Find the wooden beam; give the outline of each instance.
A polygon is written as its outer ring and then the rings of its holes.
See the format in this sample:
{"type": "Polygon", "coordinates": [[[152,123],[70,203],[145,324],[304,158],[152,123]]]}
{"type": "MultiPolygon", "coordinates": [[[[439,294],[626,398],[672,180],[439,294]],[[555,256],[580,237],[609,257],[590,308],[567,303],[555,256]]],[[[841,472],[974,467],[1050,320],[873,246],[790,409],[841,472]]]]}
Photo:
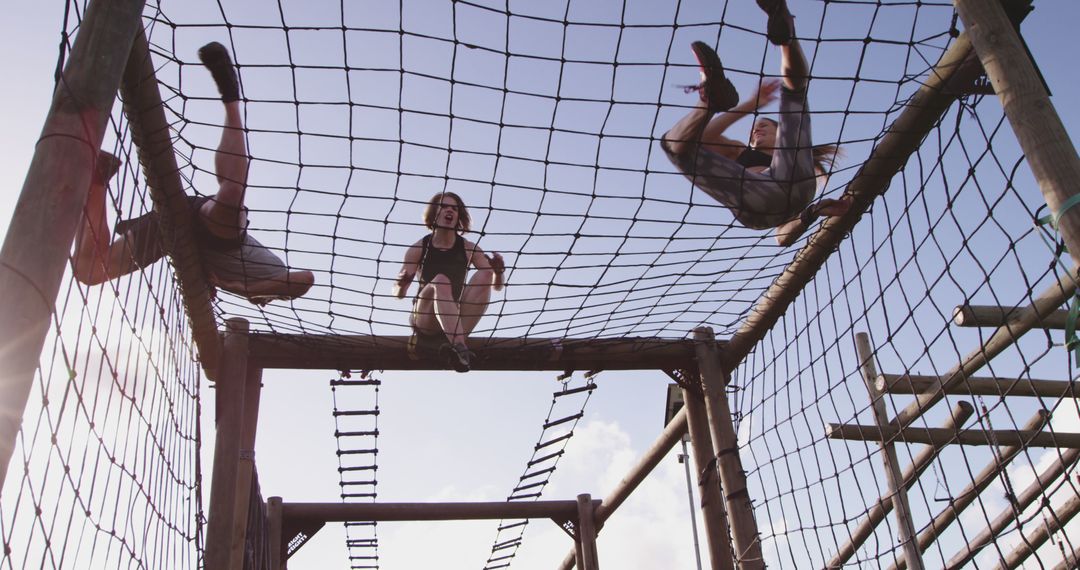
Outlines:
{"type": "Polygon", "coordinates": [[[954,0],[954,5],[987,75],[997,94],[1051,213],[1058,217],[1056,225],[1075,264],[1080,265],[1080,208],[1066,206],[1068,201],[1080,195],[1075,181],[1080,180],[1080,159],[1017,32],[1000,3],[983,0],[954,0]]]}
{"type": "MultiPolygon", "coordinates": [[[[987,466],[975,476],[971,483],[952,500],[931,522],[918,536],[918,548],[925,553],[932,543],[945,532],[948,527],[959,518],[960,514],[978,498],[982,492],[998,479],[1014,458],[1027,448],[1023,446],[1015,445],[1000,449],[987,466]]],[[[1043,429],[1049,421],[1050,413],[1044,410],[1039,410],[1024,427],[1025,431],[1037,432],[1043,429]]],[[[902,570],[908,567],[900,560],[892,569],[902,570]]]]}
{"type": "Polygon", "coordinates": [[[1002,567],[1011,570],[1019,567],[1054,534],[1061,531],[1080,511],[1080,495],[1074,494],[1064,505],[1057,509],[1052,509],[1054,515],[1049,517],[1045,524],[1037,525],[1033,532],[1027,534],[1024,539],[1006,558],[1002,567]]]}
{"type": "Polygon", "coordinates": [[[1079,542],[1071,553],[1065,552],[1065,558],[1055,566],[1052,570],[1075,570],[1080,567],[1080,544],[1079,542]]]}
{"type": "MultiPolygon", "coordinates": [[[[734,561],[730,541],[730,531],[726,513],[722,491],[715,462],[715,453],[711,440],[707,412],[701,395],[683,387],[683,407],[686,411],[688,429],[692,446],[695,471],[699,474],[697,480],[698,493],[712,570],[732,570],[734,561]]],[[[688,380],[693,379],[698,386],[702,385],[696,370],[686,370],[683,374],[683,378],[688,380]]]]}
{"type": "MultiPolygon", "coordinates": [[[[919,570],[924,568],[921,552],[915,541],[916,534],[906,490],[894,444],[890,441],[883,440],[881,444],[884,467],[899,530],[899,537],[907,567],[919,570]]],[[[863,379],[869,393],[872,412],[876,423],[881,429],[888,426],[888,412],[881,392],[876,388],[875,380],[877,373],[873,359],[874,353],[867,334],[861,332],[856,334],[856,347],[863,379]]]]}
{"type": "Polygon", "coordinates": [[[1064,274],[1035,300],[1032,305],[1021,310],[1018,314],[1014,322],[996,329],[982,346],[973,351],[959,364],[943,376],[940,383],[917,395],[913,401],[896,415],[890,424],[894,428],[906,428],[925,412],[931,408],[948,393],[963,383],[964,379],[972,377],[993,358],[1012,345],[1047,315],[1056,310],[1075,293],[1077,276],[1076,267],[1068,273],[1064,274]]]}
{"type": "MultiPolygon", "coordinates": [[[[966,327],[998,327],[1013,323],[1019,312],[1020,307],[1009,307],[965,304],[955,307],[953,321],[957,326],[966,327]]],[[[1059,309],[1044,316],[1037,326],[1044,329],[1059,330],[1064,330],[1066,327],[1069,311],[1059,309]]]]}
{"type": "Polygon", "coordinates": [[[212,290],[205,275],[199,250],[195,240],[191,211],[180,175],[172,142],[171,127],[166,117],[153,62],[144,32],[140,29],[132,48],[121,86],[125,113],[128,118],[132,136],[155,208],[159,213],[159,224],[163,248],[171,261],[191,327],[192,334],[204,372],[212,380],[217,378],[220,349],[216,320],[211,303],[212,290]]]}
{"type": "Polygon", "coordinates": [[[952,443],[963,445],[1022,445],[1030,447],[1047,447],[1080,448],[1080,433],[1056,433],[1028,430],[952,430],[940,428],[913,427],[901,430],[891,426],[880,430],[877,426],[831,423],[826,425],[826,436],[831,439],[841,439],[859,441],[881,441],[883,437],[887,440],[901,440],[909,444],[945,445],[952,443]]]}
{"type": "Polygon", "coordinates": [[[595,522],[595,506],[589,494],[580,494],[577,498],[578,515],[576,519],[575,534],[582,547],[582,562],[580,566],[583,570],[598,570],[599,566],[596,540],[597,534],[597,528],[595,522]]]}
{"type": "MultiPolygon", "coordinates": [[[[469,345],[476,355],[472,360],[472,370],[543,370],[554,371],[577,370],[639,370],[680,369],[693,359],[693,342],[684,339],[636,338],[593,339],[528,338],[478,338],[469,340],[469,345]]],[[[448,368],[444,362],[433,359],[413,360],[407,352],[408,336],[329,335],[320,336],[256,333],[251,336],[252,361],[261,368],[321,369],[441,370],[448,368]]]]}
{"type": "MultiPolygon", "coordinates": [[[[870,507],[865,518],[851,534],[849,540],[825,566],[826,570],[840,570],[857,551],[871,536],[893,507],[891,496],[887,495],[879,498],[876,504],[870,507]]],[[[937,458],[944,445],[935,445],[924,448],[903,473],[903,486],[905,490],[912,488],[920,476],[937,458]]],[[[956,404],[944,427],[953,430],[963,426],[973,414],[974,410],[973,406],[964,400],[956,404]]]]}
{"type": "Polygon", "coordinates": [[[710,327],[700,327],[694,330],[694,340],[699,343],[696,349],[698,364],[702,381],[711,439],[717,459],[721,485],[725,496],[732,536],[736,566],[741,569],[761,569],[765,567],[757,524],[740,456],[738,440],[725,391],[728,378],[715,345],[714,333],[710,327]]]}
{"type": "Polygon", "coordinates": [[[1022,492],[1016,498],[1016,506],[1009,505],[978,535],[949,560],[945,568],[949,570],[958,570],[969,563],[982,549],[990,544],[1005,530],[1012,527],[1023,512],[1040,497],[1049,498],[1048,488],[1054,481],[1072,468],[1080,457],[1080,449],[1067,449],[1022,492]]]}
{"type": "MultiPolygon", "coordinates": [[[[0,253],[0,375],[0,485],[3,490],[9,463],[41,357],[44,342],[53,325],[54,306],[68,263],[74,236],[83,219],[83,211],[99,151],[136,32],[140,29],[145,0],[90,0],[55,91],[0,253]]],[[[18,89],[18,79],[9,77],[9,89],[18,89]]]]}
{"type": "MultiPolygon", "coordinates": [[[[953,395],[992,396],[1016,396],[1057,398],[1066,397],[1080,397],[1080,383],[1073,381],[1065,381],[1019,378],[969,377],[960,382],[953,383],[947,387],[946,394],[953,395]]],[[[945,386],[946,377],[925,375],[909,375],[882,374],[877,377],[875,383],[877,389],[892,394],[904,394],[909,395],[922,394],[945,386]]]]}
{"type": "Polygon", "coordinates": [[[227,322],[220,376],[216,386],[216,405],[215,416],[216,432],[205,550],[205,570],[234,570],[230,561],[235,516],[237,484],[244,417],[244,400],[248,361],[248,322],[241,318],[234,318],[227,322]]]}
{"type": "MultiPolygon", "coordinates": [[[[420,521],[554,518],[566,520],[576,520],[578,516],[578,502],[574,500],[557,501],[509,502],[466,502],[408,503],[282,503],[283,520],[292,521],[346,522],[357,521],[420,521]]],[[[593,500],[594,507],[599,505],[601,501],[593,500]]]]}
{"type": "MultiPolygon", "coordinates": [[[[687,431],[687,416],[685,407],[672,418],[659,437],[645,453],[639,461],[607,496],[596,510],[597,527],[602,528],[607,519],[623,504],[630,495],[680,440],[687,431]]],[[[575,556],[572,548],[558,567],[562,570],[571,570],[575,564],[575,556]]]]}

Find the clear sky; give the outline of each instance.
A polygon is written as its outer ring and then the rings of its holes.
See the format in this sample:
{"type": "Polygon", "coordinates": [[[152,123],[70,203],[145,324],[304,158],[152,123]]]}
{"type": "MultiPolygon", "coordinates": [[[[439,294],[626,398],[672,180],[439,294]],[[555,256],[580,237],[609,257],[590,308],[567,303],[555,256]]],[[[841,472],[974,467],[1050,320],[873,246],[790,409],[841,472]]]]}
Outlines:
{"type": "MultiPolygon", "coordinates": [[[[379,499],[383,501],[432,501],[503,500],[523,468],[549,407],[552,392],[559,386],[551,374],[514,374],[474,373],[467,375],[386,373],[381,391],[379,499]]],[[[280,495],[291,501],[333,501],[338,499],[334,430],[328,381],[336,375],[332,372],[267,372],[261,410],[257,455],[264,495],[280,495]]],[[[587,408],[587,413],[545,498],[571,498],[584,491],[602,498],[653,441],[661,429],[666,378],[661,373],[608,373],[599,376],[600,387],[587,408]]],[[[40,129],[52,88],[63,9],[62,2],[22,2],[8,10],[14,16],[0,20],[0,49],[20,57],[6,57],[0,65],[8,82],[0,97],[5,112],[1,115],[3,168],[0,172],[8,191],[0,193],[0,229],[5,229],[40,129]]],[[[613,519],[601,537],[601,562],[607,567],[632,568],[692,568],[683,466],[669,456],[631,502],[613,519]]],[[[478,210],[488,224],[490,250],[547,252],[570,251],[555,238],[566,231],[566,224],[580,222],[586,234],[593,231],[606,237],[624,230],[617,219],[604,219],[605,211],[587,221],[557,219],[559,212],[577,209],[582,196],[568,196],[565,200],[537,204],[539,194],[528,189],[545,184],[552,189],[579,187],[581,173],[568,169],[549,180],[537,181],[524,163],[510,169],[503,190],[517,182],[525,188],[510,201],[502,202],[508,194],[459,182],[468,175],[456,176],[466,197],[488,207],[478,210]],[[521,226],[531,229],[538,237],[530,242],[519,236],[521,226]],[[524,216],[520,213],[533,204],[546,215],[524,216]]],[[[535,286],[558,277],[569,277],[571,285],[592,279],[618,280],[618,274],[598,278],[587,271],[603,262],[586,256],[580,268],[572,255],[554,258],[575,271],[546,272],[553,259],[538,255],[514,255],[510,260],[521,267],[511,283],[528,283],[532,288],[508,289],[506,303],[494,309],[505,315],[497,324],[490,318],[481,325],[485,333],[503,336],[527,332],[541,336],[552,331],[586,335],[655,334],[677,335],[679,330],[689,330],[698,314],[683,312],[675,322],[665,316],[640,324],[604,328],[587,319],[592,309],[576,313],[579,322],[554,321],[547,329],[543,320],[515,318],[514,313],[536,301],[535,286]]],[[[404,333],[403,303],[385,298],[396,266],[383,262],[365,276],[365,267],[334,267],[345,274],[336,277],[335,287],[373,293],[360,303],[359,313],[328,317],[327,308],[342,302],[342,294],[328,288],[329,256],[299,253],[294,259],[319,271],[322,282],[310,299],[298,305],[315,331],[404,333]],[[374,282],[375,275],[385,280],[374,282]]],[[[494,538],[494,524],[471,523],[414,523],[380,525],[380,552],[386,568],[479,568],[494,538]]],[[[1080,19],[1080,3],[1069,0],[1047,0],[1036,3],[1037,9],[1024,25],[1025,35],[1054,95],[1053,99],[1069,131],[1080,125],[1080,115],[1068,104],[1080,99],[1080,84],[1075,79],[1075,62],[1062,46],[1073,30],[1071,25],[1080,19]]],[[[257,164],[262,173],[253,175],[267,190],[275,198],[255,203],[255,209],[280,210],[289,201],[289,185],[310,188],[337,188],[332,181],[341,173],[325,172],[314,166],[306,175],[271,165],[272,160],[291,162],[301,158],[308,164],[318,164],[321,158],[334,156],[335,149],[319,147],[317,141],[304,141],[313,146],[292,148],[293,140],[280,144],[269,136],[253,142],[253,154],[265,161],[257,164]]],[[[636,115],[632,105],[621,109],[627,115],[611,117],[611,128],[635,135],[658,136],[692,99],[674,85],[696,81],[692,68],[672,67],[666,77],[636,76],[618,87],[618,96],[663,103],[663,111],[636,115]]],[[[598,158],[586,157],[585,162],[603,162],[612,178],[591,187],[616,192],[623,180],[616,177],[620,168],[640,168],[645,161],[653,168],[671,170],[654,145],[636,146],[626,139],[611,157],[569,136],[564,147],[553,141],[553,151],[531,137],[529,129],[508,129],[501,135],[511,140],[514,150],[571,162],[575,153],[559,149],[591,148],[598,158]]],[[[744,261],[746,270],[757,270],[774,262],[773,255],[786,255],[758,240],[757,235],[728,228],[731,219],[693,193],[686,183],[675,189],[673,201],[694,199],[699,206],[685,211],[677,210],[673,217],[684,216],[692,222],[685,230],[690,234],[682,244],[693,244],[702,234],[715,231],[708,221],[718,219],[726,238],[739,242],[739,252],[759,255],[761,259],[744,261]]],[[[277,88],[293,81],[256,68],[260,61],[282,62],[280,42],[263,41],[237,31],[238,61],[256,65],[244,75],[246,93],[249,97],[271,99],[282,94],[277,88]]],[[[362,173],[347,183],[350,193],[360,193],[365,184],[381,185],[377,191],[423,201],[433,188],[429,180],[413,179],[415,186],[385,187],[386,162],[397,159],[375,142],[346,161],[355,161],[362,173]]],[[[566,553],[570,541],[551,523],[541,522],[531,527],[514,568],[549,568],[566,553]]],[[[386,235],[368,233],[370,219],[339,230],[341,235],[371,237],[392,242],[399,248],[420,236],[421,230],[415,224],[419,208],[414,204],[405,204],[390,211],[359,215],[395,221],[386,235]]],[[[343,567],[346,552],[340,527],[324,529],[294,560],[293,568],[343,567]]],[[[822,137],[838,136],[849,142],[849,158],[842,166],[853,167],[867,149],[856,140],[877,135],[885,117],[874,116],[860,123],[857,117],[842,127],[836,118],[823,120],[822,137]]],[[[297,128],[289,125],[291,111],[270,103],[250,106],[249,127],[271,129],[297,128]]],[[[730,328],[756,296],[751,295],[726,308],[735,314],[728,316],[716,290],[701,308],[718,329],[730,328]]],[[[217,110],[212,104],[195,101],[187,109],[195,119],[205,121],[209,126],[193,126],[184,133],[190,141],[211,147],[217,110]]],[[[669,53],[635,53],[633,43],[626,48],[635,58],[691,64],[686,44],[703,30],[690,30],[676,34],[669,53]]],[[[339,50],[327,49],[319,39],[309,41],[296,34],[294,59],[314,65],[340,57],[339,50]]],[[[396,137],[397,119],[387,122],[372,110],[372,116],[356,119],[354,135],[379,139],[396,137]]],[[[817,110],[844,110],[844,85],[822,79],[812,100],[817,110]]],[[[867,53],[865,77],[894,79],[901,67],[893,67],[895,54],[884,51],[867,53]]],[[[224,39],[219,27],[182,32],[177,57],[191,63],[199,40],[224,39]]],[[[404,123],[402,137],[418,143],[435,145],[448,134],[438,125],[427,125],[418,118],[416,124],[404,123]]],[[[438,87],[419,83],[401,91],[403,97],[415,96],[417,100],[403,100],[402,104],[422,111],[437,108],[438,87]]],[[[593,129],[604,120],[586,105],[568,112],[567,118],[551,115],[550,120],[567,121],[559,126],[593,129]]],[[[544,42],[543,30],[521,30],[513,36],[514,50],[542,52],[557,49],[544,42]]],[[[506,79],[522,89],[546,93],[553,87],[546,82],[550,69],[538,69],[531,73],[506,79]]],[[[858,18],[848,23],[829,19],[823,35],[834,37],[857,37],[865,32],[866,22],[858,18]]],[[[603,89],[609,84],[580,68],[567,82],[568,89],[580,89],[579,95],[588,98],[591,88],[603,89]]],[[[208,476],[212,443],[213,390],[204,389],[205,472],[208,476]]],[[[396,91],[382,92],[377,81],[369,81],[370,90],[353,95],[372,105],[395,104],[396,91]]],[[[793,8],[808,28],[817,30],[820,3],[792,0],[793,8]]],[[[198,95],[210,95],[202,70],[195,66],[184,69],[185,85],[198,95]]],[[[731,7],[728,20],[759,30],[764,21],[751,10],[731,7]]],[[[326,219],[299,215],[287,220],[294,231],[317,233],[326,219]]],[[[436,73],[444,61],[430,49],[426,56],[408,60],[421,73],[436,73]]],[[[773,69],[775,52],[765,52],[757,40],[748,64],[740,63],[742,70],[754,70],[755,57],[764,62],[758,68],[773,69]]],[[[432,10],[430,19],[415,15],[418,29],[438,34],[440,2],[423,4],[432,10]]],[[[896,354],[879,356],[898,366],[927,363],[904,353],[913,344],[892,346],[896,354]]],[[[825,47],[821,58],[835,58],[838,67],[854,72],[848,65],[859,58],[835,50],[855,48],[825,47]]],[[[296,326],[296,314],[280,307],[271,311],[269,321],[287,328],[296,326]]],[[[526,121],[536,116],[543,101],[521,101],[520,115],[506,121],[526,121]]],[[[463,114],[488,112],[481,95],[474,101],[466,96],[458,99],[465,108],[454,111],[463,114]]],[[[472,149],[485,149],[491,133],[477,132],[456,143],[472,149]]],[[[607,46],[608,39],[598,30],[596,37],[582,37],[570,42],[571,46],[607,46]]],[[[260,228],[268,231],[284,218],[267,211],[255,220],[260,228]]],[[[224,303],[228,312],[266,319],[232,299],[224,303]]],[[[587,251],[623,246],[600,239],[574,245],[587,251]]],[[[320,3],[311,3],[311,13],[289,12],[289,18],[318,20],[320,3]]],[[[627,186],[654,199],[655,188],[632,178],[627,186]]],[[[249,10],[242,18],[275,20],[271,10],[249,10]]],[[[487,172],[494,167],[485,163],[463,164],[459,172],[487,172]]],[[[713,3],[685,2],[682,9],[698,15],[713,3]]],[[[618,194],[606,203],[612,218],[623,215],[618,194]]],[[[551,313],[572,287],[552,289],[551,313]]],[[[403,163],[399,168],[406,171],[415,168],[424,174],[421,150],[413,149],[418,164],[403,163]]],[[[742,35],[731,30],[721,41],[735,45],[721,55],[734,52],[742,35]]],[[[865,101],[889,96],[869,81],[865,101]]],[[[485,37],[481,19],[475,21],[476,31],[465,25],[457,32],[485,37]]],[[[331,207],[319,201],[301,202],[301,208],[322,212],[331,207]]],[[[853,389],[860,399],[855,404],[833,403],[836,410],[864,406],[865,394],[853,389]]],[[[628,260],[637,246],[655,253],[657,246],[631,243],[622,252],[628,260]]],[[[739,74],[734,79],[744,94],[750,89],[749,75],[739,74]]],[[[213,3],[190,3],[183,11],[197,14],[213,3]]],[[[375,27],[382,12],[372,8],[363,16],[375,27]]],[[[209,154],[200,150],[194,160],[209,169],[209,154]]],[[[352,208],[378,208],[378,203],[367,203],[358,197],[352,208]]],[[[711,44],[716,42],[716,28],[709,28],[702,34],[711,44]]],[[[818,417],[806,421],[815,437],[819,436],[818,417]]],[[[196,188],[205,187],[207,172],[196,173],[196,188]]],[[[749,277],[740,283],[752,289],[765,285],[749,277]]],[[[376,56],[362,53],[356,55],[376,68],[376,56]]],[[[489,63],[475,53],[477,69],[488,70],[489,63]]],[[[394,248],[380,254],[385,261],[397,258],[394,248]]],[[[654,185],[672,184],[672,179],[660,175],[654,185]]],[[[302,92],[291,96],[318,98],[320,93],[302,92]]],[[[840,173],[829,187],[837,188],[846,175],[840,173]]],[[[632,295],[622,308],[633,315],[632,295]]],[[[714,259],[698,267],[713,268],[722,261],[714,259]]],[[[341,94],[326,86],[324,96],[337,97],[341,94]]],[[[783,518],[777,518],[770,532],[778,533],[783,518]]],[[[607,3],[596,3],[597,13],[611,7],[607,3]]],[[[206,12],[208,21],[221,17],[217,12],[206,12]]],[[[649,45],[656,38],[639,38],[640,44],[649,45]]],[[[342,127],[331,117],[328,129],[342,127]]],[[[393,48],[377,46],[367,48],[372,52],[393,48]]],[[[634,228],[646,235],[647,223],[634,228]]],[[[955,352],[967,352],[971,346],[956,347],[955,352]]],[[[835,412],[823,421],[838,421],[835,412]]],[[[323,247],[314,237],[312,249],[323,247]]],[[[947,360],[932,365],[947,368],[947,360]]],[[[1035,188],[1026,187],[1023,192],[1037,193],[1035,188]]],[[[269,240],[280,244],[279,236],[271,236],[269,240]]],[[[574,17],[588,18],[593,15],[582,13],[574,17]]],[[[301,80],[299,89],[311,86],[301,80]]],[[[673,215],[666,208],[661,216],[673,215]]],[[[458,63],[464,69],[471,69],[463,62],[458,63]]],[[[662,17],[665,8],[656,7],[662,17]]],[[[512,114],[515,108],[511,106],[505,112],[512,114]]],[[[467,127],[455,127],[460,134],[467,127]]]]}

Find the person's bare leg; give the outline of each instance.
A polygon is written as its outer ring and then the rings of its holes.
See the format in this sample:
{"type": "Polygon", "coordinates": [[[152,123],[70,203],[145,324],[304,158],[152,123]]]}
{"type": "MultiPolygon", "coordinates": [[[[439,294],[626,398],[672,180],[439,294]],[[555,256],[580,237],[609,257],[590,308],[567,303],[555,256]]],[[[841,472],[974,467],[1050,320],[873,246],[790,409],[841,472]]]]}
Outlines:
{"type": "Polygon", "coordinates": [[[225,120],[220,141],[215,154],[215,174],[220,187],[214,198],[202,206],[201,212],[208,228],[220,237],[235,237],[247,225],[243,208],[246,189],[249,164],[239,97],[239,83],[235,67],[227,50],[223,45],[215,42],[205,46],[199,50],[199,57],[210,72],[221,94],[225,112],[225,120]]]}
{"type": "Polygon", "coordinates": [[[120,165],[119,158],[101,150],[95,162],[95,168],[83,212],[83,222],[77,230],[75,252],[73,263],[73,273],[76,279],[85,284],[96,285],[108,280],[110,276],[108,268],[112,239],[112,233],[107,220],[106,212],[107,184],[117,171],[120,165]]]}
{"type": "Polygon", "coordinates": [[[464,288],[459,308],[461,324],[464,334],[468,335],[473,331],[487,310],[490,301],[494,275],[493,271],[489,269],[476,271],[464,288]]]}
{"type": "Polygon", "coordinates": [[[434,295],[434,313],[440,327],[446,335],[451,345],[465,345],[465,332],[462,326],[458,301],[453,296],[453,290],[448,278],[440,274],[435,277],[429,284],[433,289],[434,295]]]}

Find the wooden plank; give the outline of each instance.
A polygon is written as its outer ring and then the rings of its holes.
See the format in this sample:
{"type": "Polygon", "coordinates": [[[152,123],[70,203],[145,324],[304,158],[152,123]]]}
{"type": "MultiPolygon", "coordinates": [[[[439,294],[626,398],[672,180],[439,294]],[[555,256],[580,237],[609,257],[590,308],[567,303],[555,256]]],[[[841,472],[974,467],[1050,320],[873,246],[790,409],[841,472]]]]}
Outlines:
{"type": "Polygon", "coordinates": [[[172,264],[191,326],[192,335],[205,373],[212,381],[217,376],[220,351],[217,323],[211,303],[212,291],[204,272],[200,253],[194,236],[192,214],[180,175],[172,142],[170,125],[166,117],[153,62],[144,32],[140,29],[132,48],[121,86],[125,113],[128,118],[133,142],[138,149],[138,155],[156,211],[160,213],[159,220],[162,245],[172,264]]]}
{"type": "Polygon", "coordinates": [[[983,0],[954,0],[954,5],[988,78],[993,85],[1050,211],[1058,217],[1057,228],[1063,239],[1074,264],[1080,264],[1080,207],[1062,208],[1064,204],[1079,194],[1076,183],[1080,178],[1080,159],[1017,32],[1000,3],[983,0]]]}
{"type": "Polygon", "coordinates": [[[210,570],[237,570],[230,564],[233,527],[236,504],[236,491],[243,426],[245,386],[248,361],[248,322],[241,318],[234,318],[227,322],[220,376],[216,386],[216,405],[215,416],[216,432],[205,550],[205,569],[210,570]]]}
{"type": "MultiPolygon", "coordinates": [[[[1080,397],[1080,383],[1073,381],[1063,381],[1020,378],[970,377],[962,381],[950,384],[945,391],[948,395],[1045,397],[1057,399],[1063,397],[1080,397]]],[[[904,394],[911,395],[925,393],[945,386],[946,377],[927,375],[909,375],[882,374],[875,379],[877,389],[892,394],[904,394]]]]}
{"type": "MultiPolygon", "coordinates": [[[[52,100],[0,252],[0,350],[0,466],[0,486],[2,490],[46,337],[53,325],[54,306],[68,263],[73,240],[80,223],[94,167],[136,32],[140,29],[145,0],[91,0],[88,4],[52,100]]],[[[18,79],[9,77],[9,89],[18,89],[18,79]]]]}
{"type": "MultiPolygon", "coordinates": [[[[697,479],[698,493],[712,570],[732,570],[734,560],[730,542],[730,532],[720,482],[710,435],[707,412],[701,395],[683,388],[683,408],[686,412],[688,429],[692,445],[695,470],[699,475],[697,479]]],[[[700,378],[696,371],[686,370],[683,374],[684,379],[694,379],[700,387],[700,378]]]]}
{"type": "Polygon", "coordinates": [[[909,444],[943,445],[951,443],[976,446],[983,445],[1025,445],[1029,447],[1045,447],[1080,448],[1080,433],[1054,433],[1030,430],[952,430],[940,428],[931,428],[915,427],[899,430],[892,426],[882,429],[876,426],[826,423],[826,435],[831,439],[841,439],[857,441],[881,441],[883,437],[888,440],[901,440],[909,444]]]}
{"type": "MultiPolygon", "coordinates": [[[[893,508],[893,504],[890,496],[883,496],[869,509],[865,518],[851,534],[849,540],[825,566],[826,570],[837,570],[843,567],[866,541],[873,535],[875,530],[893,508]]],[[[903,473],[904,489],[912,488],[920,476],[937,458],[944,445],[934,445],[923,449],[913,460],[903,473]]],[[[964,400],[956,404],[944,427],[951,430],[962,427],[973,414],[974,410],[973,406],[964,400]]]]}
{"type": "Polygon", "coordinates": [[[736,566],[741,569],[764,569],[764,563],[758,530],[739,451],[739,445],[725,391],[727,376],[715,346],[713,330],[708,327],[700,327],[694,330],[694,339],[699,343],[696,350],[698,363],[704,390],[705,402],[712,444],[718,463],[721,485],[724,492],[732,537],[736,566]]]}
{"type": "MultiPolygon", "coordinates": [[[[999,327],[1012,323],[1021,308],[1017,307],[1009,307],[965,304],[955,307],[953,321],[957,326],[966,327],[999,327]]],[[[1069,312],[1065,310],[1056,310],[1043,317],[1038,326],[1039,328],[1055,330],[1065,330],[1069,312]]]]}
{"type": "MultiPolygon", "coordinates": [[[[547,370],[552,371],[579,370],[649,370],[682,368],[694,358],[693,343],[684,339],[638,338],[584,339],[534,338],[478,338],[469,340],[470,347],[475,353],[472,363],[473,370],[547,370]]],[[[256,333],[251,338],[252,361],[261,368],[322,369],[440,370],[446,368],[446,363],[432,359],[413,360],[407,352],[408,336],[326,335],[303,335],[256,333]]]]}
{"type": "MultiPolygon", "coordinates": [[[[918,546],[924,553],[935,540],[943,534],[951,524],[957,520],[962,512],[976,500],[984,490],[997,480],[1014,458],[1024,450],[1025,446],[1009,446],[1001,449],[986,467],[973,478],[972,482],[947,505],[918,536],[918,546]]],[[[1049,420],[1049,412],[1040,409],[1024,427],[1024,431],[1038,432],[1044,428],[1049,420]]],[[[902,570],[907,567],[900,561],[892,570],[902,570]]]]}
{"type": "Polygon", "coordinates": [[[589,494],[580,494],[577,498],[578,515],[576,520],[575,533],[582,547],[582,554],[580,567],[584,570],[598,570],[599,566],[596,540],[597,534],[597,528],[595,522],[595,506],[589,494]]]}
{"type": "MultiPolygon", "coordinates": [[[[509,502],[449,502],[427,503],[292,503],[286,502],[282,504],[283,517],[285,521],[347,522],[352,521],[417,521],[515,519],[550,518],[576,521],[578,514],[578,504],[576,500],[557,501],[509,502]]],[[[594,505],[598,507],[601,501],[594,500],[594,505]]]]}
{"type": "MultiPolygon", "coordinates": [[[[904,552],[904,559],[908,567],[920,570],[924,568],[921,552],[915,542],[916,534],[906,491],[903,481],[895,446],[892,442],[882,440],[881,445],[887,481],[899,530],[899,539],[904,552]]],[[[875,382],[877,373],[873,358],[874,352],[870,344],[868,334],[860,332],[856,334],[856,347],[863,379],[869,393],[872,412],[876,423],[881,429],[888,426],[888,412],[881,393],[877,388],[875,382]]]]}
{"type": "Polygon", "coordinates": [[[1047,523],[1037,525],[1033,532],[1028,533],[1023,540],[1006,558],[1002,567],[1011,570],[1019,567],[1054,534],[1060,532],[1080,511],[1080,495],[1074,495],[1064,505],[1053,510],[1053,516],[1048,517],[1047,523]]]}
{"type": "Polygon", "coordinates": [[[1067,449],[1060,455],[1022,492],[1016,498],[1016,506],[1009,505],[981,532],[949,560],[945,568],[949,570],[958,570],[966,565],[985,547],[991,544],[1002,532],[1016,524],[1018,517],[1022,513],[1039,498],[1048,496],[1048,489],[1052,483],[1075,465],[1080,457],[1080,449],[1067,449]]]}

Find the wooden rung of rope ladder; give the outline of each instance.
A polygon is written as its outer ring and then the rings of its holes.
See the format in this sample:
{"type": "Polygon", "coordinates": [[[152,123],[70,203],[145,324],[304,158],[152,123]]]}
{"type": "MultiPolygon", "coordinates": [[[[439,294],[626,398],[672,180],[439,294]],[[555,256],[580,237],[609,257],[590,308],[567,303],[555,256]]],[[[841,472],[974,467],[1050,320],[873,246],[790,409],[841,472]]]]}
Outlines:
{"type": "MultiPolygon", "coordinates": [[[[1060,398],[1064,396],[1080,396],[1080,383],[1073,381],[1045,380],[1041,379],[982,377],[970,377],[958,383],[953,383],[945,388],[945,394],[954,395],[993,396],[1014,396],[1060,398]]],[[[904,374],[879,374],[875,380],[875,385],[878,390],[885,393],[914,395],[928,392],[946,384],[946,378],[941,376],[904,374]]]]}

